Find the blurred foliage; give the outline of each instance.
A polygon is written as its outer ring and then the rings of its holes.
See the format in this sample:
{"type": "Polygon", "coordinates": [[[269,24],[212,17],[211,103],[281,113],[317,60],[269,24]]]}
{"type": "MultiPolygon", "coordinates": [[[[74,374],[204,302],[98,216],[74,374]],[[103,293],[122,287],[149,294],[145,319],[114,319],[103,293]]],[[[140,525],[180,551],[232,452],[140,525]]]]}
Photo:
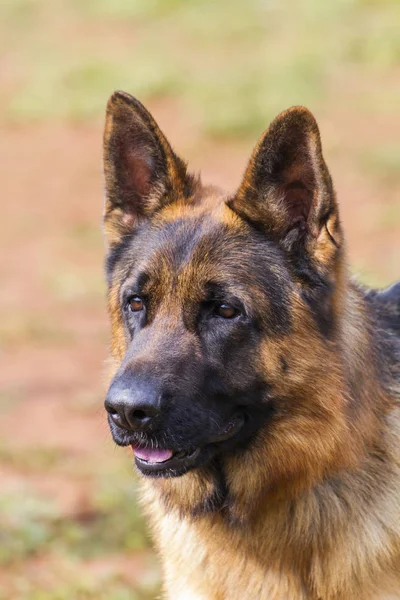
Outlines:
{"type": "Polygon", "coordinates": [[[22,341],[29,343],[42,344],[69,343],[75,339],[70,332],[58,324],[49,322],[45,316],[41,319],[35,314],[30,314],[28,312],[23,314],[15,314],[12,318],[3,321],[0,325],[0,349],[5,348],[9,348],[16,345],[22,341]]]}
{"type": "MultiPolygon", "coordinates": [[[[153,598],[158,587],[159,575],[153,559],[142,552],[150,547],[149,538],[137,505],[137,494],[131,472],[126,479],[114,471],[108,478],[100,480],[93,494],[90,507],[74,515],[65,515],[56,504],[34,493],[28,486],[16,488],[0,495],[0,567],[14,568],[28,559],[44,559],[51,564],[55,561],[59,568],[69,564],[76,567],[79,563],[78,577],[65,572],[65,579],[60,586],[46,585],[22,574],[14,577],[13,584],[15,591],[12,599],[62,600],[74,598],[81,599],[139,599],[153,598]],[[104,557],[106,565],[107,558],[122,553],[135,565],[135,556],[141,556],[142,569],[136,569],[136,586],[113,574],[100,577],[90,576],[90,569],[82,570],[86,562],[104,557]]],[[[2,589],[0,582],[0,599],[6,598],[6,588],[2,589]]],[[[10,585],[6,587],[10,594],[10,585]]]]}
{"type": "MultiPolygon", "coordinates": [[[[375,176],[379,178],[381,185],[389,185],[399,182],[400,174],[400,145],[387,145],[385,146],[375,146],[361,153],[360,158],[363,167],[367,170],[372,171],[375,176]]],[[[398,222],[400,215],[400,206],[395,206],[391,208],[392,215],[398,222]]]]}
{"type": "Polygon", "coordinates": [[[24,494],[22,498],[20,493],[16,494],[9,492],[1,495],[0,500],[0,564],[17,561],[37,551],[47,544],[50,536],[51,528],[50,524],[57,514],[55,507],[47,501],[24,494]]]}
{"type": "MultiPolygon", "coordinates": [[[[246,136],[261,132],[270,118],[286,106],[301,103],[317,109],[336,84],[337,73],[390,68],[400,63],[400,37],[397,32],[400,19],[400,3],[396,0],[337,0],[333,2],[281,0],[132,0],[5,0],[0,9],[0,16],[11,28],[3,40],[12,70],[18,74],[10,83],[4,104],[4,117],[17,122],[35,119],[66,118],[78,121],[102,117],[107,99],[113,89],[124,88],[144,101],[162,97],[176,98],[194,112],[203,130],[211,137],[246,136]]],[[[375,90],[375,102],[387,103],[384,89],[375,90]]],[[[396,110],[400,99],[400,87],[397,97],[390,100],[387,110],[396,110]]],[[[355,100],[362,107],[368,108],[368,100],[360,97],[355,100]]]]}
{"type": "MultiPolygon", "coordinates": [[[[114,552],[128,552],[140,550],[149,546],[150,542],[137,505],[136,490],[131,477],[123,484],[109,486],[94,494],[92,507],[88,511],[74,517],[66,516],[59,512],[54,504],[42,498],[30,495],[21,490],[0,495],[0,564],[6,564],[45,552],[57,552],[82,558],[90,558],[114,552]]],[[[30,469],[29,462],[25,467],[30,469]]]]}
{"type": "MultiPolygon", "coordinates": [[[[52,469],[59,467],[60,463],[64,462],[65,458],[64,452],[59,448],[38,447],[32,448],[27,452],[26,449],[16,449],[0,443],[0,462],[17,469],[21,469],[32,472],[48,472],[52,469]]],[[[7,502],[4,498],[0,497],[0,503],[5,500],[7,502]]]]}

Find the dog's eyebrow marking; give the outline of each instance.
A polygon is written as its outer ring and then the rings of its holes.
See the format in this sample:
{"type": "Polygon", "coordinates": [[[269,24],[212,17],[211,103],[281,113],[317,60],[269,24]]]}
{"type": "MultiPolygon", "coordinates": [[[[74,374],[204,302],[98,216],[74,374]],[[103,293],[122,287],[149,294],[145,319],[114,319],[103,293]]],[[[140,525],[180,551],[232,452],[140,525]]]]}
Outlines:
{"type": "Polygon", "coordinates": [[[128,296],[134,294],[139,294],[143,293],[143,290],[150,279],[149,273],[143,271],[139,273],[139,275],[132,279],[130,272],[123,281],[120,287],[120,298],[121,302],[126,301],[128,296]]]}
{"type": "Polygon", "coordinates": [[[150,275],[145,271],[141,271],[135,278],[133,283],[133,287],[137,288],[138,291],[143,289],[149,281],[150,279],[150,275]]]}
{"type": "Polygon", "coordinates": [[[228,286],[221,282],[213,280],[210,280],[205,283],[204,288],[207,295],[209,299],[221,300],[230,298],[232,299],[237,297],[232,293],[232,289],[228,286]]]}
{"type": "Polygon", "coordinates": [[[107,282],[110,287],[112,280],[113,274],[118,264],[123,258],[126,252],[129,248],[131,244],[131,238],[127,237],[123,239],[124,240],[112,248],[107,256],[106,261],[105,267],[107,282]]]}

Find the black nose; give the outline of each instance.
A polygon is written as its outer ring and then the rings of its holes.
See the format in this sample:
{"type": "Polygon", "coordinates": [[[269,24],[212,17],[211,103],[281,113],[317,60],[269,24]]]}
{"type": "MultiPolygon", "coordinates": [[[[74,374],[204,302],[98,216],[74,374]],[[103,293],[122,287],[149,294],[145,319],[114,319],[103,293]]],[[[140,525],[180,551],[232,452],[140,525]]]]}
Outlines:
{"type": "Polygon", "coordinates": [[[146,431],[154,427],[157,422],[160,415],[160,394],[155,386],[149,382],[142,381],[132,377],[126,376],[121,376],[113,382],[109,389],[105,403],[106,410],[115,424],[127,430],[142,431],[146,431]]]}

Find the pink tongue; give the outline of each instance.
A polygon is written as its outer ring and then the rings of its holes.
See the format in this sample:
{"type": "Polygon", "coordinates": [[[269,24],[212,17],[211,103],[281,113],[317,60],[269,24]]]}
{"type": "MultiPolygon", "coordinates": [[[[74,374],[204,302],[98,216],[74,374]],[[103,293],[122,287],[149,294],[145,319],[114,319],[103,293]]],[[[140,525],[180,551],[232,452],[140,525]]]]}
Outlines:
{"type": "Polygon", "coordinates": [[[161,463],[166,461],[170,459],[173,455],[173,451],[168,449],[162,450],[162,449],[138,448],[132,445],[133,453],[134,451],[135,456],[142,460],[149,462],[156,463],[161,463]]]}

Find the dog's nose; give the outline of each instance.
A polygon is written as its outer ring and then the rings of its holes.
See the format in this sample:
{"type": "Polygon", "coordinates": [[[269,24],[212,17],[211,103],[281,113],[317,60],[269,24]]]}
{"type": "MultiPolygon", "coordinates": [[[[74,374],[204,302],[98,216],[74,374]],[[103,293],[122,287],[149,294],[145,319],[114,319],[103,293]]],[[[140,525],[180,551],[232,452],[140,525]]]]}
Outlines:
{"type": "Polygon", "coordinates": [[[160,413],[160,395],[155,386],[149,383],[137,381],[131,378],[122,377],[111,384],[105,403],[106,410],[115,424],[127,430],[140,431],[146,431],[153,427],[158,420],[160,413]]]}

